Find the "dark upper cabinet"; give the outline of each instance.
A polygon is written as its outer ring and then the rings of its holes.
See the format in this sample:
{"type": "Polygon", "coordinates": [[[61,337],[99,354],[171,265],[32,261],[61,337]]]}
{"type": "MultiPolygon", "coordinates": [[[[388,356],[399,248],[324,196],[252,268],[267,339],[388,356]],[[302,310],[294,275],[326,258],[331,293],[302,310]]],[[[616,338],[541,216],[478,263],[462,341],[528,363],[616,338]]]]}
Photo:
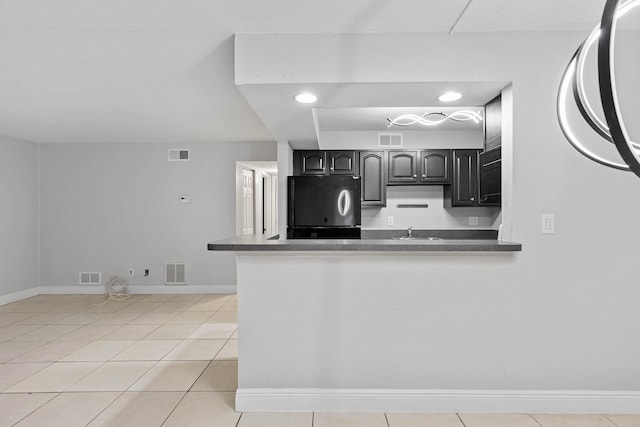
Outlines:
{"type": "Polygon", "coordinates": [[[499,95],[487,103],[485,106],[485,151],[491,150],[502,145],[501,131],[502,129],[502,114],[501,95],[499,95]]]}
{"type": "Polygon", "coordinates": [[[449,184],[451,181],[451,150],[441,149],[431,149],[433,150],[411,151],[388,151],[388,174],[387,183],[390,185],[431,184],[449,184]]]}
{"type": "Polygon", "coordinates": [[[388,151],[388,175],[387,180],[388,184],[406,184],[417,183],[418,170],[417,157],[417,151],[388,151]]]}
{"type": "Polygon", "coordinates": [[[480,170],[479,179],[479,206],[501,206],[501,147],[499,146],[491,150],[481,153],[479,157],[480,170]]]}
{"type": "Polygon", "coordinates": [[[293,175],[359,175],[358,151],[330,151],[314,150],[312,151],[294,151],[293,175]]]}
{"type": "Polygon", "coordinates": [[[502,114],[501,95],[498,95],[485,106],[485,140],[484,151],[480,156],[479,163],[479,205],[484,206],[501,206],[501,174],[502,114]]]}
{"type": "Polygon", "coordinates": [[[431,184],[449,184],[451,181],[451,150],[424,150],[420,152],[420,167],[419,182],[431,184]]]}
{"type": "Polygon", "coordinates": [[[457,207],[469,207],[478,206],[478,187],[479,182],[478,167],[478,160],[479,150],[452,150],[453,166],[452,171],[453,173],[451,185],[445,187],[446,206],[457,207]]]}
{"type": "Polygon", "coordinates": [[[316,151],[294,151],[294,175],[324,175],[328,173],[327,162],[327,153],[324,151],[316,151]]]}
{"type": "Polygon", "coordinates": [[[354,151],[328,151],[329,175],[359,175],[358,152],[354,151]]]}
{"type": "Polygon", "coordinates": [[[361,207],[382,207],[386,206],[386,157],[384,151],[364,151],[360,153],[360,166],[362,193],[362,198],[361,207]]]}

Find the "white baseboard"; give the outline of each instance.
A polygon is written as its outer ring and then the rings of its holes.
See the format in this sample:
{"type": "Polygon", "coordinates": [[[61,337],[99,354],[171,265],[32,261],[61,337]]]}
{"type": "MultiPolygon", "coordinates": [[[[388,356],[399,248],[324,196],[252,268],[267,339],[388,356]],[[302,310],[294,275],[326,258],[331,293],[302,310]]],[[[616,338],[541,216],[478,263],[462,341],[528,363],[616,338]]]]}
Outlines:
{"type": "Polygon", "coordinates": [[[39,287],[33,287],[28,289],[24,290],[3,295],[0,296],[0,305],[2,305],[22,300],[39,294],[39,287]]]}
{"type": "MultiPolygon", "coordinates": [[[[0,305],[18,301],[41,294],[49,295],[76,294],[84,294],[97,295],[106,293],[104,285],[57,285],[53,286],[39,286],[16,292],[3,295],[0,295],[0,305]]],[[[156,286],[130,285],[129,288],[131,294],[225,294],[236,293],[236,285],[162,285],[156,286]]]]}
{"type": "MultiPolygon", "coordinates": [[[[236,285],[129,285],[129,292],[132,294],[215,294],[236,293],[236,285]]],[[[39,286],[39,294],[105,294],[105,285],[70,285],[68,286],[39,286]]]]}
{"type": "Polygon", "coordinates": [[[236,293],[237,289],[236,285],[162,285],[156,286],[132,285],[129,287],[132,294],[221,294],[236,293]]]}
{"type": "Polygon", "coordinates": [[[38,294],[53,295],[66,295],[87,294],[94,295],[105,294],[105,286],[99,285],[58,285],[54,286],[41,286],[37,289],[39,290],[38,294]]]}
{"type": "Polygon", "coordinates": [[[581,414],[599,413],[624,414],[640,414],[640,391],[609,391],[483,390],[402,390],[358,389],[238,389],[236,393],[236,410],[240,412],[418,412],[462,412],[505,413],[558,413],[581,414]]]}

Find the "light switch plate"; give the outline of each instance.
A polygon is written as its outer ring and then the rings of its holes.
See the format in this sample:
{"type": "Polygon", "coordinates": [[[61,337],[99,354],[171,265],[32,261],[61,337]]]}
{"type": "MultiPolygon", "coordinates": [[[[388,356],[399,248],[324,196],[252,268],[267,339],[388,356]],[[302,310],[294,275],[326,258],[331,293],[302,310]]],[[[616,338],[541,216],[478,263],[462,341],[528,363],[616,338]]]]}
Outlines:
{"type": "Polygon", "coordinates": [[[478,225],[478,217],[474,216],[470,216],[468,221],[469,225],[473,226],[478,225]]]}
{"type": "Polygon", "coordinates": [[[554,214],[542,214],[541,217],[541,232],[544,234],[555,234],[555,223],[554,214]]]}
{"type": "Polygon", "coordinates": [[[190,202],[190,196],[188,195],[180,195],[179,198],[179,203],[182,204],[189,204],[190,202]]]}
{"type": "Polygon", "coordinates": [[[392,216],[388,216],[388,222],[387,220],[388,225],[394,225],[394,217],[392,216]]]}

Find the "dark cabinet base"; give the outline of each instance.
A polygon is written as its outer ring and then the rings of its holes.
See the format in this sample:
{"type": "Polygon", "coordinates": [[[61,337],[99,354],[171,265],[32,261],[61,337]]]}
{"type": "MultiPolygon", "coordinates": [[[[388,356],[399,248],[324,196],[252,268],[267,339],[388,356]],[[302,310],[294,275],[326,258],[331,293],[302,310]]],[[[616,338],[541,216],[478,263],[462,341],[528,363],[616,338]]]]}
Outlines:
{"type": "Polygon", "coordinates": [[[287,239],[361,239],[361,227],[288,227],[287,232],[287,239]]]}

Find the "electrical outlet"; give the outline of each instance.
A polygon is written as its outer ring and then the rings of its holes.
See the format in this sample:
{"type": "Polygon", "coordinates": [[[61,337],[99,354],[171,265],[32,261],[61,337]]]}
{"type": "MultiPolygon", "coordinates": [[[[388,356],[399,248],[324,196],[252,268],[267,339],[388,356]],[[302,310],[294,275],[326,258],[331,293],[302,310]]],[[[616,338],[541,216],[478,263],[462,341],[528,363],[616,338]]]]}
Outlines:
{"type": "Polygon", "coordinates": [[[135,276],[134,275],[134,269],[132,268],[131,267],[128,271],[128,273],[129,277],[135,276]]]}
{"type": "Polygon", "coordinates": [[[144,275],[145,277],[149,276],[149,271],[150,273],[149,269],[145,269],[144,271],[144,275]]]}
{"type": "Polygon", "coordinates": [[[478,220],[479,218],[475,216],[470,216],[468,220],[469,225],[473,226],[478,225],[478,220]]]}
{"type": "Polygon", "coordinates": [[[394,217],[392,216],[388,216],[387,220],[387,224],[391,226],[392,225],[394,225],[394,217]]]}
{"type": "Polygon", "coordinates": [[[542,214],[541,217],[541,233],[546,234],[555,234],[555,223],[554,214],[542,214]]]}

